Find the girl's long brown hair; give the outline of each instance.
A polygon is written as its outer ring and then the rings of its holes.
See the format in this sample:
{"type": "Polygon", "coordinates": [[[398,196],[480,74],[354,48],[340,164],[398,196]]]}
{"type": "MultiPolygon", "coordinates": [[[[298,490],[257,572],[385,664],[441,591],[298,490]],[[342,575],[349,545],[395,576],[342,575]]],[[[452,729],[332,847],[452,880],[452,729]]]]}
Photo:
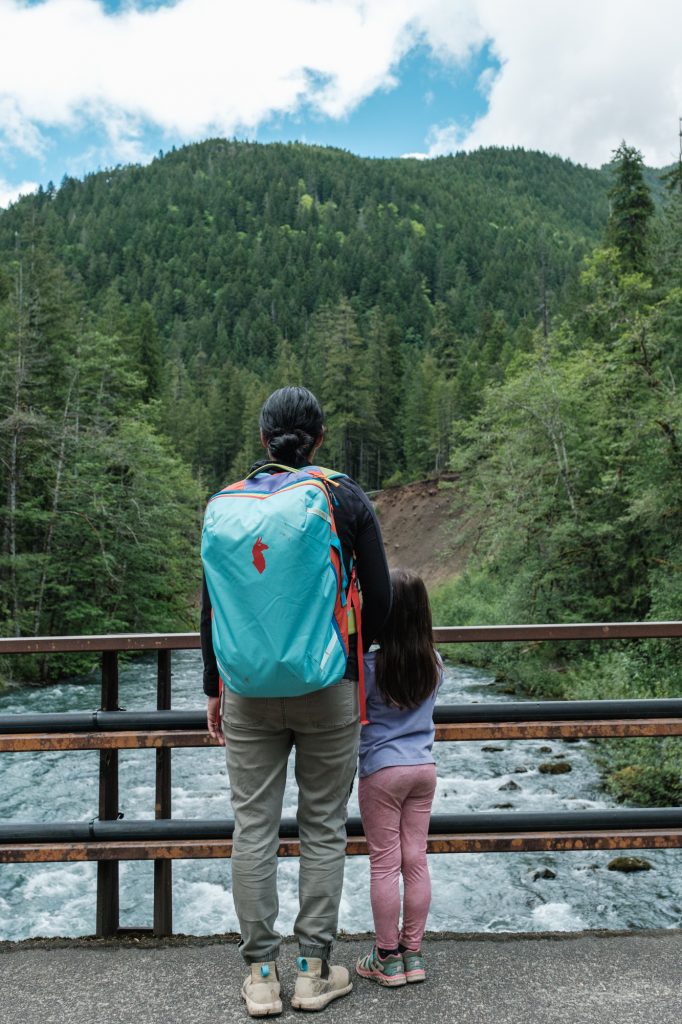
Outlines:
{"type": "Polygon", "coordinates": [[[402,709],[415,708],[431,695],[437,687],[441,669],[433,644],[431,612],[427,590],[421,577],[407,570],[397,569],[391,572],[393,599],[391,611],[381,635],[381,647],[376,657],[376,681],[377,691],[386,703],[402,709]]]}

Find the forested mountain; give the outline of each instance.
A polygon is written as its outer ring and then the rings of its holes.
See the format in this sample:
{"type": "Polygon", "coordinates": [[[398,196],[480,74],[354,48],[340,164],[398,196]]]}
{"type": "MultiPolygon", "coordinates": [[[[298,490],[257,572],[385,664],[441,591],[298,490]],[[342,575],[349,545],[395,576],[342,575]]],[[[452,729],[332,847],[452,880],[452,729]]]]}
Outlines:
{"type": "Polygon", "coordinates": [[[258,145],[215,140],[167,154],[146,167],[125,167],[52,186],[0,213],[0,468],[2,533],[0,617],[3,633],[58,633],[179,627],[193,621],[198,569],[198,527],[204,495],[228,477],[238,477],[259,453],[256,414],[271,388],[300,380],[320,394],[329,427],[323,459],[373,487],[456,467],[471,505],[479,502],[486,528],[470,571],[442,605],[447,621],[610,618],[674,612],[679,521],[679,330],[680,257],[679,202],[669,197],[656,215],[640,158],[630,185],[631,160],[597,172],[537,153],[493,149],[430,161],[366,160],[341,151],[296,145],[258,145]]]}
{"type": "Polygon", "coordinates": [[[319,392],[329,417],[328,459],[374,487],[396,474],[411,478],[447,465],[451,421],[476,410],[484,383],[500,378],[513,352],[529,346],[533,329],[565,306],[582,259],[598,238],[607,219],[607,176],[542,154],[494,149],[431,161],[362,159],[342,151],[297,145],[261,145],[214,140],[167,154],[147,167],[127,167],[65,182],[22,200],[0,217],[0,260],[11,277],[11,265],[37,246],[59,264],[101,331],[117,338],[145,380],[145,398],[160,401],[157,424],[210,487],[243,470],[255,453],[254,411],[270,387],[295,377],[319,392]]]}

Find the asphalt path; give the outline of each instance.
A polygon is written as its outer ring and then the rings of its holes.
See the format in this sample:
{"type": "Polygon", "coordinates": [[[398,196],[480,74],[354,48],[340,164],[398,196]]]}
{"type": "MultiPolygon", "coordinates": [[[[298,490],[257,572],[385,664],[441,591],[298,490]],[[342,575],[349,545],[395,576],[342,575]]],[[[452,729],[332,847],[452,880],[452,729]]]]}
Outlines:
{"type": "MultiPolygon", "coordinates": [[[[331,1024],[343,1021],[369,1021],[373,1024],[453,1024],[679,1024],[682,1020],[682,930],[638,933],[430,937],[424,944],[428,981],[391,990],[355,976],[352,994],[328,1006],[321,1016],[331,1024]]],[[[177,938],[166,941],[130,938],[116,942],[52,940],[0,944],[0,1024],[209,1024],[248,1020],[239,992],[245,971],[233,938],[177,938]]],[[[295,945],[285,941],[280,959],[285,1007],[280,1022],[302,1021],[307,1015],[289,1009],[288,998],[293,988],[295,945]]],[[[338,942],[333,961],[353,968],[357,956],[369,949],[370,941],[351,938],[338,942]]]]}

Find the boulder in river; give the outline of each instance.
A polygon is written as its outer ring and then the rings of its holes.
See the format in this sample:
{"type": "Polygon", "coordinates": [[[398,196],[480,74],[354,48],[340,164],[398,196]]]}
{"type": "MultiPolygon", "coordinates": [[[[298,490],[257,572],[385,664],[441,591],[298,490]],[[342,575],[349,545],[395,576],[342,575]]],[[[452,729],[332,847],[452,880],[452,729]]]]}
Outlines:
{"type": "Polygon", "coordinates": [[[549,868],[546,867],[541,869],[537,869],[532,876],[532,880],[535,881],[542,879],[545,879],[549,880],[557,878],[556,872],[549,868]]]}
{"type": "Polygon", "coordinates": [[[608,863],[608,870],[628,873],[651,870],[654,866],[646,859],[634,856],[621,856],[615,858],[608,863]]]}
{"type": "Polygon", "coordinates": [[[544,745],[539,747],[539,752],[542,753],[550,753],[554,752],[552,747],[547,745],[544,745]]]}
{"type": "Polygon", "coordinates": [[[515,774],[527,773],[529,769],[526,767],[521,765],[514,768],[513,770],[515,774]]]}
{"type": "Polygon", "coordinates": [[[501,746],[491,745],[485,745],[481,748],[483,752],[502,752],[505,748],[501,746]]]}
{"type": "Polygon", "coordinates": [[[514,808],[514,804],[510,802],[502,803],[493,805],[493,809],[505,810],[514,808]]]}
{"type": "Polygon", "coordinates": [[[505,783],[498,787],[499,791],[514,791],[522,789],[514,780],[510,780],[506,783],[505,783]]]}
{"type": "Polygon", "coordinates": [[[570,763],[564,761],[560,762],[547,762],[541,763],[538,767],[539,772],[543,774],[554,774],[552,775],[564,774],[572,771],[572,767],[570,763]]]}

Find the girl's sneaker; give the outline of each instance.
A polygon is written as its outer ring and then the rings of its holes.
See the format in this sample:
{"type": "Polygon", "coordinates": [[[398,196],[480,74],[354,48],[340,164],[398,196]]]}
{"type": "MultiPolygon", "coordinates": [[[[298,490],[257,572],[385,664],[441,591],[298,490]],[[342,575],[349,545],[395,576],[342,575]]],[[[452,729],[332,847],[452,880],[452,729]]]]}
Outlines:
{"type": "Polygon", "coordinates": [[[382,960],[375,945],[370,953],[363,957],[359,958],[356,964],[356,971],[358,975],[375,981],[382,985],[392,987],[406,985],[406,977],[401,954],[389,954],[382,960]]]}
{"type": "Polygon", "coordinates": [[[405,977],[408,983],[422,982],[425,981],[425,971],[423,955],[421,951],[405,950],[402,953],[405,977]]]}

